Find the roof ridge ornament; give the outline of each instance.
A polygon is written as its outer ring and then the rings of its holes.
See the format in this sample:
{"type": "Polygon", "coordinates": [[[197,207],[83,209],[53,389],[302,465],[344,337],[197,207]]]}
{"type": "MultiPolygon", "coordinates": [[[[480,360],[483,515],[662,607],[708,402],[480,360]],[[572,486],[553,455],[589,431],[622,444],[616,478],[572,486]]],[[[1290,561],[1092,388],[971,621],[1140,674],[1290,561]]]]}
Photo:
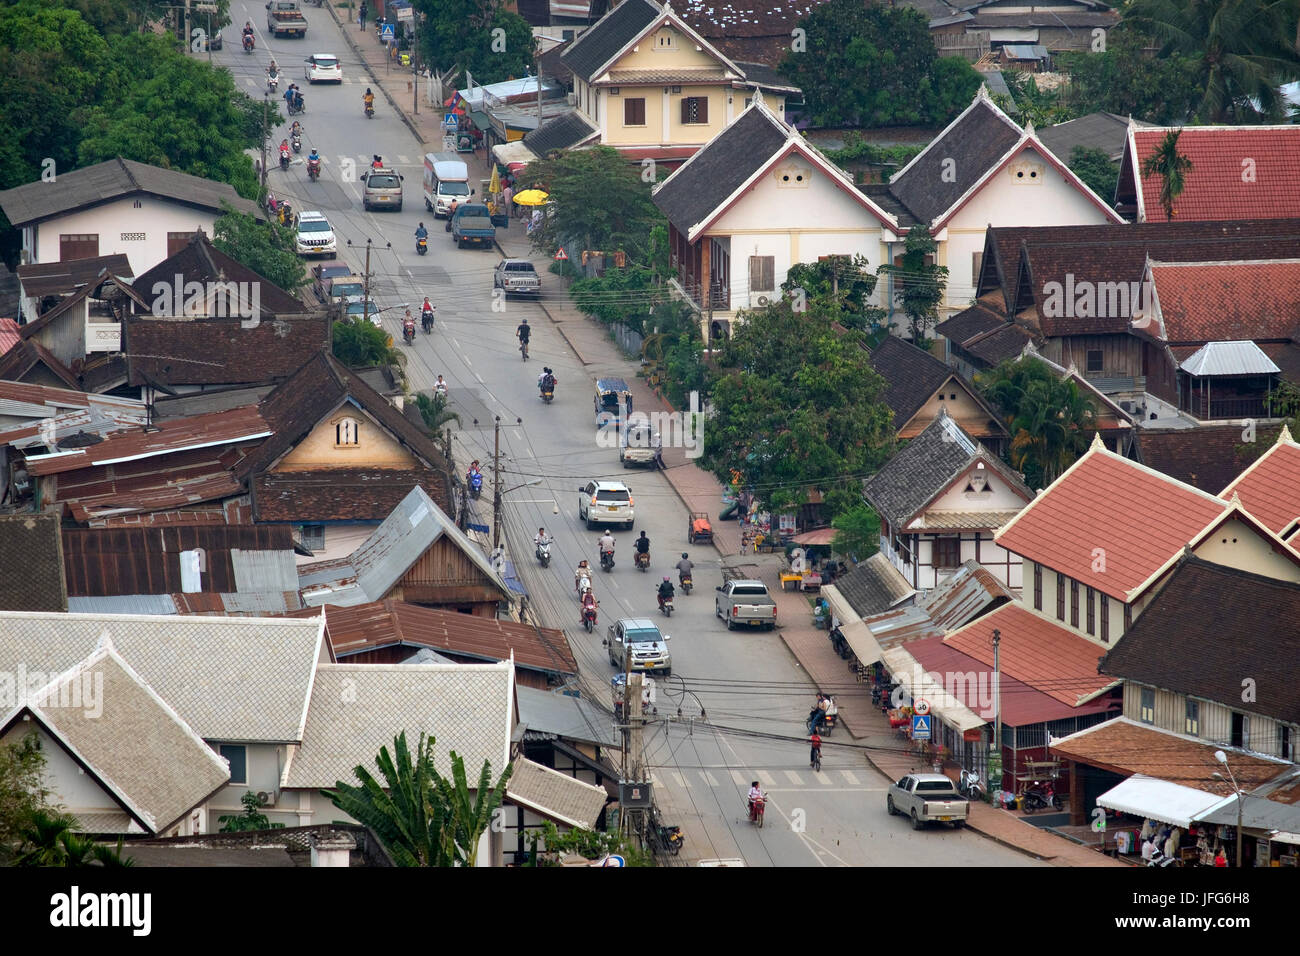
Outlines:
{"type": "Polygon", "coordinates": [[[1277,437],[1276,444],[1282,444],[1295,443],[1290,432],[1288,425],[1284,423],[1277,437]]]}
{"type": "Polygon", "coordinates": [[[1094,432],[1094,437],[1090,445],[1089,451],[1107,451],[1101,437],[1100,431],[1094,432]]]}
{"type": "Polygon", "coordinates": [[[109,630],[106,626],[101,632],[96,644],[95,651],[97,653],[101,651],[113,651],[114,647],[109,630]]]}

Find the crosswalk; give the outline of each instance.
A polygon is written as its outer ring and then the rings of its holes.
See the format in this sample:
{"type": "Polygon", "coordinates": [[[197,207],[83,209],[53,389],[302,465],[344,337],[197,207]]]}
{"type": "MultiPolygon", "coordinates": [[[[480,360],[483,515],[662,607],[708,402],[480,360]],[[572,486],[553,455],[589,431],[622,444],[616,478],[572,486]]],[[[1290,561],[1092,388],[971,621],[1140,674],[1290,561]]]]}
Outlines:
{"type": "Polygon", "coordinates": [[[732,768],[709,769],[669,770],[665,769],[654,771],[652,775],[681,789],[748,787],[754,779],[759,779],[764,789],[778,792],[789,789],[842,789],[846,787],[863,790],[884,789],[866,786],[854,771],[824,768],[820,774],[809,770],[754,771],[745,772],[732,768]]]}

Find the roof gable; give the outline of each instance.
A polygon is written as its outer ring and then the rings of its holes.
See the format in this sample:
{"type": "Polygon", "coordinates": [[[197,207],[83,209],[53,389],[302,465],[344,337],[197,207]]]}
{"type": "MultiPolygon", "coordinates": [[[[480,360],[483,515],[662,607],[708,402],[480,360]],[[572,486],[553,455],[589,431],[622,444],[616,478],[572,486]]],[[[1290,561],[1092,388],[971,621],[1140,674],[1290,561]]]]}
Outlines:
{"type": "Polygon", "coordinates": [[[79,391],[81,387],[75,374],[38,341],[22,340],[13,345],[0,359],[0,379],[42,385],[41,379],[57,382],[69,389],[79,391]]]}
{"type": "MultiPolygon", "coordinates": [[[[1276,534],[1285,532],[1300,515],[1300,445],[1292,440],[1289,430],[1284,426],[1273,445],[1219,493],[1221,498],[1228,499],[1236,495],[1250,512],[1276,534]]],[[[1233,425],[1239,436],[1240,429],[1233,425]]]]}
{"type": "MultiPolygon", "coordinates": [[[[303,314],[310,311],[303,302],[232,257],[220,251],[203,232],[199,231],[178,251],[136,278],[135,285],[152,305],[173,307],[179,281],[183,307],[188,306],[189,291],[183,287],[191,283],[247,283],[257,294],[256,305],[261,318],[303,314]]],[[[187,308],[180,313],[151,308],[151,313],[157,316],[196,315],[187,308]]],[[[205,297],[204,305],[212,305],[205,297]]]]}
{"type": "Polygon", "coordinates": [[[1300,258],[1270,261],[1194,262],[1166,263],[1150,261],[1148,273],[1155,294],[1154,311],[1164,339],[1171,343],[1198,343],[1217,341],[1258,339],[1290,340],[1300,332],[1300,258]]]}
{"type": "Polygon", "coordinates": [[[657,5],[646,0],[625,0],[575,39],[560,59],[577,77],[588,82],[628,47],[637,41],[660,17],[662,12],[657,5]]]}

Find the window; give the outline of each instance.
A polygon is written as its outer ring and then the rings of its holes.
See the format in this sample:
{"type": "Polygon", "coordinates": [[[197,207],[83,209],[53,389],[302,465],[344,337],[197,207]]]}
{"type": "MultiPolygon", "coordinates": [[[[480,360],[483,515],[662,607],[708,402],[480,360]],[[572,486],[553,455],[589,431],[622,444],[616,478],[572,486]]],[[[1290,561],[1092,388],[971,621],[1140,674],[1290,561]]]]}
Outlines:
{"type": "Polygon", "coordinates": [[[248,781],[247,772],[247,760],[246,747],[241,745],[223,745],[219,746],[219,755],[229,761],[230,769],[230,778],[228,782],[232,784],[247,785],[248,781]]]}
{"type": "Polygon", "coordinates": [[[1248,749],[1250,745],[1249,716],[1244,714],[1233,712],[1232,716],[1231,737],[1231,746],[1240,748],[1248,749]]]}
{"type": "Polygon", "coordinates": [[[1095,635],[1095,590],[1091,587],[1086,588],[1086,628],[1087,632],[1090,636],[1095,635]]]}
{"type": "Polygon", "coordinates": [[[1071,607],[1070,618],[1070,626],[1077,628],[1079,625],[1079,582],[1075,580],[1071,579],[1070,584],[1071,607]]]}
{"type": "Polygon", "coordinates": [[[1278,755],[1284,759],[1289,760],[1294,760],[1294,755],[1292,750],[1291,735],[1291,730],[1289,726],[1278,724],[1278,755]]]}
{"type": "Polygon", "coordinates": [[[355,446],[359,444],[359,438],[358,434],[359,424],[355,419],[345,418],[336,423],[336,446],[355,446]]]}
{"type": "Polygon", "coordinates": [[[956,568],[961,565],[960,554],[960,537],[940,537],[933,539],[933,561],[935,569],[947,569],[956,568]]]}
{"type": "Polygon", "coordinates": [[[1086,372],[1089,374],[1098,374],[1102,372],[1104,367],[1103,350],[1087,350],[1086,355],[1086,372]]]}
{"type": "Polygon", "coordinates": [[[60,234],[60,261],[66,261],[97,257],[99,253],[99,236],[95,234],[60,234]]]}
{"type": "Polygon", "coordinates": [[[325,525],[301,525],[300,532],[303,547],[314,552],[325,550],[325,525]]]}
{"type": "Polygon", "coordinates": [[[1100,626],[1100,638],[1103,643],[1109,643],[1109,597],[1104,593],[1100,593],[1100,613],[1101,617],[1100,626]]]}
{"type": "Polygon", "coordinates": [[[1187,699],[1186,704],[1185,729],[1185,733],[1194,736],[1199,736],[1199,701],[1191,699],[1187,699]]]}
{"type": "Polygon", "coordinates": [[[1065,619],[1065,577],[1062,573],[1058,572],[1056,576],[1056,615],[1058,620],[1063,622],[1065,619]]]}
{"type": "Polygon", "coordinates": [[[774,273],[774,256],[750,256],[749,261],[749,286],[751,292],[771,292],[775,290],[774,273]]]}
{"type": "Polygon", "coordinates": [[[1142,723],[1153,724],[1155,716],[1154,708],[1155,702],[1155,693],[1153,688],[1141,688],[1140,695],[1140,714],[1139,718],[1142,723]]]}
{"type": "Polygon", "coordinates": [[[684,97],[681,102],[681,124],[686,125],[708,123],[708,97],[684,97]]]}
{"type": "Polygon", "coordinates": [[[1123,623],[1124,631],[1127,632],[1132,627],[1132,611],[1131,606],[1126,603],[1124,606],[1123,617],[1123,623]]]}
{"type": "Polygon", "coordinates": [[[983,256],[983,251],[972,253],[972,287],[978,289],[983,256]]]}
{"type": "Polygon", "coordinates": [[[1034,609],[1041,612],[1043,608],[1043,579],[1042,566],[1035,562],[1033,574],[1033,593],[1034,609]]]}
{"type": "Polygon", "coordinates": [[[188,244],[194,234],[193,232],[169,232],[167,235],[167,256],[169,257],[183,250],[188,244]]]}
{"type": "Polygon", "coordinates": [[[624,126],[646,126],[645,98],[626,98],[624,102],[624,126]]]}
{"type": "Polygon", "coordinates": [[[656,37],[655,51],[670,51],[676,49],[675,36],[673,32],[669,30],[662,30],[656,37]]]}

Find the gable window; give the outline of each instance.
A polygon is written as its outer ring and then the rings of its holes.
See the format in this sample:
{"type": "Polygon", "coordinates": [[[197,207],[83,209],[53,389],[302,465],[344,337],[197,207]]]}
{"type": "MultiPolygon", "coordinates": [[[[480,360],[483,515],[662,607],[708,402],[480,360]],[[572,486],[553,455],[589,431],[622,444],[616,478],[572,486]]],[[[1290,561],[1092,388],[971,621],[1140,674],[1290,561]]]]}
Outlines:
{"type": "Polygon", "coordinates": [[[1153,724],[1155,717],[1155,693],[1153,688],[1147,688],[1143,687],[1140,692],[1140,709],[1139,718],[1142,723],[1153,724]]]}
{"type": "Polygon", "coordinates": [[[662,30],[656,35],[655,51],[671,51],[676,49],[675,34],[670,30],[662,30]]]}
{"type": "Polygon", "coordinates": [[[1020,161],[1012,164],[1008,169],[1013,182],[1019,184],[1038,184],[1043,181],[1045,168],[1037,163],[1020,161]]]}
{"type": "Polygon", "coordinates": [[[1065,577],[1063,573],[1058,572],[1056,576],[1056,615],[1058,620],[1064,622],[1065,618],[1065,577]]]}
{"type": "Polygon", "coordinates": [[[1090,636],[1095,635],[1095,590],[1091,587],[1086,588],[1086,628],[1087,632],[1090,636]]]}
{"type": "Polygon", "coordinates": [[[1071,579],[1070,584],[1071,609],[1070,618],[1070,626],[1077,628],[1079,625],[1079,582],[1075,580],[1071,579]]]}
{"type": "Polygon", "coordinates": [[[1186,700],[1185,721],[1185,733],[1194,736],[1199,736],[1199,702],[1190,698],[1186,700]]]}
{"type": "Polygon", "coordinates": [[[1250,745],[1250,738],[1249,715],[1233,712],[1231,727],[1231,746],[1240,748],[1248,749],[1250,745]]]}
{"type": "Polygon", "coordinates": [[[317,552],[325,549],[325,527],[321,524],[305,524],[300,527],[300,534],[303,547],[310,551],[317,552]]]}
{"type": "Polygon", "coordinates": [[[219,755],[229,761],[230,769],[229,784],[247,785],[248,781],[247,770],[247,758],[246,747],[241,745],[227,745],[221,744],[219,748],[219,755]]]}
{"type": "Polygon", "coordinates": [[[1043,608],[1043,574],[1041,565],[1035,563],[1033,575],[1033,591],[1034,609],[1041,612],[1043,608]]]}
{"type": "Polygon", "coordinates": [[[646,119],[645,98],[626,98],[624,102],[624,126],[646,126],[646,119]]]}
{"type": "Polygon", "coordinates": [[[751,292],[775,292],[774,271],[775,256],[749,256],[749,284],[751,292]]]}
{"type": "Polygon", "coordinates": [[[1109,643],[1109,597],[1104,592],[1100,594],[1100,638],[1103,643],[1109,643]]]}
{"type": "Polygon", "coordinates": [[[66,261],[97,257],[99,253],[99,234],[61,234],[59,238],[60,244],[60,261],[66,261]]]}
{"type": "Polygon", "coordinates": [[[960,537],[940,537],[934,539],[932,544],[933,550],[933,561],[935,569],[949,569],[956,568],[961,564],[960,555],[960,537]]]}
{"type": "Polygon", "coordinates": [[[336,431],[336,446],[357,446],[359,442],[359,423],[354,418],[344,418],[336,423],[335,427],[336,431]]]}
{"type": "Polygon", "coordinates": [[[1102,372],[1104,368],[1103,350],[1087,350],[1086,355],[1086,372],[1089,374],[1098,374],[1102,372]]]}
{"type": "Polygon", "coordinates": [[[1288,725],[1278,724],[1278,755],[1284,759],[1293,761],[1294,757],[1291,738],[1291,729],[1288,725]]]}
{"type": "Polygon", "coordinates": [[[686,125],[708,124],[708,97],[684,97],[681,101],[681,124],[686,125]]]}
{"type": "Polygon", "coordinates": [[[808,186],[811,178],[809,171],[803,168],[794,165],[783,167],[775,172],[776,186],[783,188],[808,186]]]}

